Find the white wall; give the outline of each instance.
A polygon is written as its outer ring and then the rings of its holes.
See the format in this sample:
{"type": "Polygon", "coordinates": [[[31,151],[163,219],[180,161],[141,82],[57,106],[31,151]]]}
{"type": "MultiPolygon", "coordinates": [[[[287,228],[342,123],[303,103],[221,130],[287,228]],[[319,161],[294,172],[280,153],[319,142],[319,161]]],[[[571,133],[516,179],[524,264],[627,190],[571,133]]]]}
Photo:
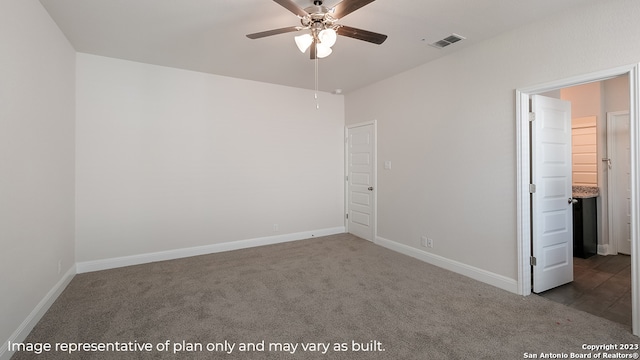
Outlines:
{"type": "Polygon", "coordinates": [[[83,54],[77,54],[77,179],[77,262],[86,262],[295,233],[343,227],[344,165],[343,155],[344,113],[343,96],[320,93],[320,109],[316,110],[313,92],[304,90],[83,54]]]}
{"type": "Polygon", "coordinates": [[[640,7],[637,0],[600,1],[515,30],[367,87],[346,95],[346,123],[378,119],[378,169],[387,160],[393,160],[393,170],[380,170],[378,181],[378,236],[417,249],[422,233],[434,239],[433,253],[448,260],[511,279],[517,280],[516,225],[516,156],[515,89],[615,67],[640,61],[640,7]]]}
{"type": "Polygon", "coordinates": [[[37,0],[2,0],[0,4],[0,251],[0,358],[8,357],[6,346],[8,340],[21,341],[20,336],[25,336],[48,305],[49,291],[65,287],[59,284],[70,279],[74,268],[74,174],[75,51],[37,0]]]}

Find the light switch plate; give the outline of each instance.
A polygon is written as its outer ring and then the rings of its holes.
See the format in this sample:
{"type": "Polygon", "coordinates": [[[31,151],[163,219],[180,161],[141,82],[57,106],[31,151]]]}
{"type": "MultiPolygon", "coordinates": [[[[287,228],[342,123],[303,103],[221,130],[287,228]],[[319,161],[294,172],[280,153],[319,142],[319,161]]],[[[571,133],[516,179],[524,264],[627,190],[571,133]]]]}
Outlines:
{"type": "Polygon", "coordinates": [[[391,161],[385,161],[384,164],[384,168],[388,170],[390,170],[392,168],[392,164],[391,161]]]}

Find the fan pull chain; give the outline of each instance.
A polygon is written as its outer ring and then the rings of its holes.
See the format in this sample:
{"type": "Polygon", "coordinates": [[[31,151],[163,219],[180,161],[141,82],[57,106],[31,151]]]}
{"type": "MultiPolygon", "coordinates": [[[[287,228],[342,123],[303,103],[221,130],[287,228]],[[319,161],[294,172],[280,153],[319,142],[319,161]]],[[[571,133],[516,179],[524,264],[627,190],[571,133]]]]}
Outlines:
{"type": "Polygon", "coordinates": [[[315,63],[315,94],[314,96],[316,100],[316,109],[319,109],[318,92],[318,65],[317,46],[317,41],[316,43],[315,41],[313,46],[316,46],[316,56],[314,61],[315,63]]]}

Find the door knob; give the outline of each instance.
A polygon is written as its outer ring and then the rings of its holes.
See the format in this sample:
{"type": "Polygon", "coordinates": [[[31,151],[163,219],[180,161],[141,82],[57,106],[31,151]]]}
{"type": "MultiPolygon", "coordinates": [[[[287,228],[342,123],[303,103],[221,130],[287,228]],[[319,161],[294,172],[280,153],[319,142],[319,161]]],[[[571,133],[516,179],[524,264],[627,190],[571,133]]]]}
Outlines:
{"type": "Polygon", "coordinates": [[[577,199],[569,198],[568,199],[568,203],[570,204],[574,204],[578,202],[578,200],[577,199]]]}
{"type": "Polygon", "coordinates": [[[369,192],[370,191],[373,191],[373,187],[369,186],[371,187],[368,187],[369,192]]]}

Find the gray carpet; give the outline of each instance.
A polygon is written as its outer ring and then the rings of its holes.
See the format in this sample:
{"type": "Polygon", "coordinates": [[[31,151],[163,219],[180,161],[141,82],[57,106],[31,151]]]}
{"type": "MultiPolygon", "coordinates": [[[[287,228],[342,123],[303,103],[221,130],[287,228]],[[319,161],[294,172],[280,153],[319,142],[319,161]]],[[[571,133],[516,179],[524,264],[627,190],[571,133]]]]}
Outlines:
{"type": "Polygon", "coordinates": [[[12,359],[372,359],[523,359],[525,353],[591,353],[582,349],[583,344],[640,343],[626,327],[536,296],[522,297],[444,270],[383,248],[348,234],[334,236],[77,275],[24,342],[29,343],[90,343],[94,346],[128,342],[149,343],[154,350],[50,352],[39,355],[28,352],[17,352],[12,359]],[[203,345],[201,350],[172,353],[174,344],[184,341],[203,345]],[[226,342],[234,347],[207,352],[206,345],[226,342]],[[155,348],[168,342],[168,350],[155,348]],[[285,343],[298,345],[294,352],[285,343]],[[316,344],[304,350],[301,345],[316,344]],[[239,347],[251,343],[243,352],[239,347]],[[327,343],[330,349],[322,354],[327,343]]]}

